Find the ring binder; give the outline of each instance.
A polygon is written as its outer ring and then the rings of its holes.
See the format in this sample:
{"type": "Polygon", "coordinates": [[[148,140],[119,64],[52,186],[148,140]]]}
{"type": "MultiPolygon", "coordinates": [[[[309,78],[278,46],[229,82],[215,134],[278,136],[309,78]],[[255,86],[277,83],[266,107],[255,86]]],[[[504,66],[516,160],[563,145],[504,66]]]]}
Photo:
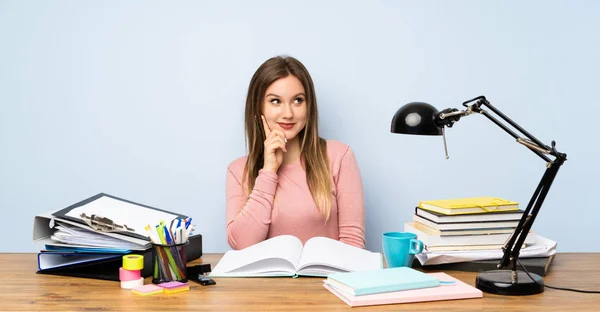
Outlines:
{"type": "Polygon", "coordinates": [[[144,230],[145,224],[151,224],[160,220],[170,220],[178,218],[184,219],[189,217],[188,216],[164,210],[141,204],[104,193],[100,193],[96,195],[72,205],[68,207],[52,213],[52,216],[58,219],[73,221],[81,224],[103,233],[128,236],[148,241],[149,240],[144,230]],[[89,216],[96,216],[97,223],[96,224],[97,228],[93,228],[90,224],[91,219],[82,219],[82,214],[89,216]],[[111,229],[116,226],[118,229],[111,229]],[[119,228],[124,230],[118,231],[119,228]]]}
{"type": "Polygon", "coordinates": [[[119,225],[113,222],[111,219],[97,215],[93,214],[91,216],[87,216],[84,212],[80,214],[81,219],[93,229],[98,231],[105,232],[126,231],[135,232],[134,228],[131,228],[124,224],[123,225],[119,225]]]}

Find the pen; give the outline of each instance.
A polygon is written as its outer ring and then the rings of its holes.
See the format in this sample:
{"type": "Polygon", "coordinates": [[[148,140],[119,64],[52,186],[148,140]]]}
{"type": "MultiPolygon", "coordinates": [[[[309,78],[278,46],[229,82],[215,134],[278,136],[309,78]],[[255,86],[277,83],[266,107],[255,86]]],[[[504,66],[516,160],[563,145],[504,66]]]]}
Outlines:
{"type": "MultiPolygon", "coordinates": [[[[169,248],[174,259],[177,265],[177,268],[183,276],[183,271],[180,269],[184,267],[182,258],[178,251],[178,248],[171,246],[173,247],[169,247],[169,248]]],[[[167,244],[172,245],[172,244],[176,244],[167,232],[166,236],[167,244]]]]}
{"type": "Polygon", "coordinates": [[[193,231],[194,225],[187,227],[185,232],[183,236],[184,241],[182,242],[186,242],[188,239],[191,232],[193,231]]]}
{"type": "Polygon", "coordinates": [[[174,229],[175,223],[175,219],[172,219],[170,223],[170,227],[169,228],[171,236],[173,237],[175,232],[175,227],[174,229]]]}
{"type": "Polygon", "coordinates": [[[164,228],[165,234],[165,238],[168,245],[171,245],[173,241],[172,242],[171,236],[168,229],[167,228],[165,224],[164,228]]]}
{"type": "Polygon", "coordinates": [[[150,226],[151,225],[146,225],[145,228],[145,230],[152,243],[156,244],[160,244],[160,241],[157,234],[150,226]]]}
{"type": "MultiPolygon", "coordinates": [[[[176,238],[176,243],[181,244],[179,243],[183,243],[183,241],[181,235],[182,231],[181,229],[182,223],[182,219],[178,217],[177,222],[178,220],[177,225],[174,233],[177,239],[176,238]],[[179,234],[178,236],[177,230],[179,230],[179,234]]],[[[184,223],[185,225],[185,221],[184,219],[184,223]]]]}
{"type": "Polygon", "coordinates": [[[164,234],[160,225],[156,225],[156,231],[158,235],[159,241],[157,241],[161,244],[166,244],[165,237],[164,239],[164,234]]]}
{"type": "MultiPolygon", "coordinates": [[[[172,255],[170,249],[164,248],[165,253],[168,259],[168,262],[173,269],[174,267],[174,272],[177,278],[177,279],[181,279],[183,275],[183,273],[179,268],[175,260],[172,255]]],[[[166,229],[166,225],[164,225],[164,221],[161,221],[162,225],[161,227],[157,226],[158,230],[163,232],[161,236],[161,241],[163,245],[167,245],[167,239],[168,237],[170,241],[170,237],[168,233],[168,229],[166,229]]]]}
{"type": "Polygon", "coordinates": [[[151,234],[150,230],[150,226],[148,225],[147,224],[144,228],[147,235],[151,242],[154,243],[154,241],[151,234]]]}

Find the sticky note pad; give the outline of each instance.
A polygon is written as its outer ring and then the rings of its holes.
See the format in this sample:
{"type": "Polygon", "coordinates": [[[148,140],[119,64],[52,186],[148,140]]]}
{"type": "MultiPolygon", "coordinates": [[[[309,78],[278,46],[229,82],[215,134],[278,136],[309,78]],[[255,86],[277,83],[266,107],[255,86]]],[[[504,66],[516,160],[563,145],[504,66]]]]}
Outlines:
{"type": "Polygon", "coordinates": [[[177,288],[179,287],[190,286],[186,283],[184,283],[176,281],[170,281],[172,282],[167,282],[159,284],[157,285],[160,287],[167,289],[177,288]]]}
{"type": "Polygon", "coordinates": [[[145,296],[155,294],[162,293],[164,289],[161,287],[152,284],[148,284],[143,286],[137,287],[131,290],[134,293],[145,296]]]}
{"type": "Polygon", "coordinates": [[[189,290],[189,286],[184,288],[179,288],[170,290],[166,289],[162,290],[165,292],[163,293],[170,294],[184,291],[188,291],[189,290]]]}
{"type": "Polygon", "coordinates": [[[189,284],[175,281],[171,281],[173,282],[170,282],[158,284],[158,286],[162,287],[164,292],[168,294],[183,291],[189,290],[189,284]]]}

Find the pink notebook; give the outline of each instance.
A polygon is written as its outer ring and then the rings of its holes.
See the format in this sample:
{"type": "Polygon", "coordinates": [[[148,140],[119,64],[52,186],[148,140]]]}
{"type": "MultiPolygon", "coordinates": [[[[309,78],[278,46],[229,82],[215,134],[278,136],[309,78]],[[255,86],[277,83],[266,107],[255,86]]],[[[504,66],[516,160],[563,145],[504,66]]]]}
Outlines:
{"type": "Polygon", "coordinates": [[[377,305],[433,301],[478,298],[482,298],[483,294],[480,290],[450,276],[442,272],[438,273],[428,273],[437,278],[442,282],[455,282],[452,284],[444,284],[437,287],[426,288],[392,292],[366,295],[356,296],[340,291],[326,283],[323,286],[335,295],[352,307],[357,306],[377,305]]]}

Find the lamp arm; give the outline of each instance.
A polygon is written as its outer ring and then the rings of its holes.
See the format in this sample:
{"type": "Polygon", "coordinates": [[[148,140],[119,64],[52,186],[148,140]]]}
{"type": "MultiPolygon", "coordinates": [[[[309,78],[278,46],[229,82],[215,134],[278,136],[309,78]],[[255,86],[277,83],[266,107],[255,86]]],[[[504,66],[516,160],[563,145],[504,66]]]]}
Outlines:
{"type": "Polygon", "coordinates": [[[498,266],[498,268],[509,266],[515,275],[516,271],[516,264],[520,251],[531,228],[546,197],[560,167],[567,158],[558,158],[548,164],[547,168],[529,202],[515,230],[503,247],[503,256],[498,266]]]}
{"type": "Polygon", "coordinates": [[[462,105],[468,108],[468,110],[482,114],[514,138],[520,143],[525,142],[530,143],[526,145],[530,150],[547,162],[551,162],[551,159],[544,155],[540,150],[549,151],[547,154],[551,154],[556,157],[558,157],[558,151],[556,154],[552,153],[551,148],[547,146],[500,111],[495,107],[483,96],[480,96],[462,103],[462,105]],[[484,106],[501,118],[507,123],[516,129],[526,137],[531,142],[528,142],[519,135],[481,108],[481,106],[484,106]]]}
{"type": "Polygon", "coordinates": [[[556,150],[554,140],[551,147],[547,146],[501,112],[496,108],[483,96],[480,96],[462,103],[467,109],[462,111],[454,109],[449,109],[439,112],[435,119],[438,126],[447,126],[451,127],[460,117],[469,115],[473,113],[480,113],[486,117],[514,138],[519,143],[527,147],[546,162],[547,168],[528,204],[515,230],[503,247],[503,256],[497,268],[501,268],[511,265],[513,283],[517,278],[516,266],[521,247],[522,247],[534,221],[540,209],[561,165],[567,160],[567,155],[556,150]],[[481,108],[483,105],[527,138],[523,138],[486,111],[481,108]],[[554,160],[550,159],[546,154],[554,156],[554,160]]]}

